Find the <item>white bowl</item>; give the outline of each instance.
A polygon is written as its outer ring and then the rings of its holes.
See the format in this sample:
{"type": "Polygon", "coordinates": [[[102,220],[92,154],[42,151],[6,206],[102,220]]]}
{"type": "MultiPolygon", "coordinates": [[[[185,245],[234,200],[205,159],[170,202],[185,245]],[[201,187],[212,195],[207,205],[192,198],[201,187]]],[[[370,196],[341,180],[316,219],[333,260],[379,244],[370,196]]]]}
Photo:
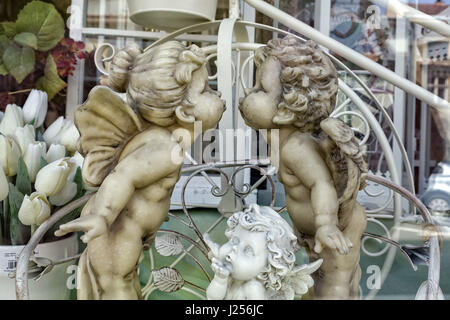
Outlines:
{"type": "MultiPolygon", "coordinates": [[[[47,274],[43,275],[39,282],[28,278],[29,294],[30,300],[58,300],[70,298],[70,290],[76,277],[76,261],[71,261],[56,266],[47,274]]],[[[8,270],[8,264],[11,264],[22,250],[25,246],[0,246],[0,300],[12,300],[16,299],[15,290],[15,280],[7,277],[11,270],[8,270]]],[[[36,256],[43,257],[56,261],[66,258],[74,256],[78,253],[78,239],[76,234],[67,238],[57,241],[39,244],[34,251],[36,256]]]]}
{"type": "Polygon", "coordinates": [[[130,13],[130,19],[135,23],[143,27],[152,28],[169,31],[173,31],[182,28],[199,23],[214,20],[217,7],[217,0],[128,0],[128,5],[130,13]]]}

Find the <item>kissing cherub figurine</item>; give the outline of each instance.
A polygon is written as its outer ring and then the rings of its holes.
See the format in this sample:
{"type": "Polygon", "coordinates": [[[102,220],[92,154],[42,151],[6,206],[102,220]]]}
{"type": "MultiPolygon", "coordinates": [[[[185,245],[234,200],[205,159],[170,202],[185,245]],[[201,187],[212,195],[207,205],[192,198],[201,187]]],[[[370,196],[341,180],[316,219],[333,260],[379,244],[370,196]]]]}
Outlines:
{"type": "MultiPolygon", "coordinates": [[[[255,52],[255,63],[258,67],[255,86],[242,101],[239,107],[246,124],[256,129],[279,130],[279,159],[278,178],[284,185],[287,209],[296,230],[312,261],[322,258],[323,262],[319,271],[315,276],[315,297],[323,299],[348,299],[357,297],[361,272],[359,265],[361,236],[366,226],[365,211],[356,199],[358,191],[364,187],[364,182],[367,172],[367,165],[364,159],[365,149],[354,136],[352,129],[340,120],[329,117],[335,106],[338,85],[337,72],[330,60],[312,40],[304,43],[290,35],[282,39],[274,39],[268,42],[267,46],[260,48],[255,52]]],[[[267,136],[269,145],[272,133],[268,132],[267,136]]]]}
{"type": "Polygon", "coordinates": [[[82,173],[84,181],[89,185],[99,187],[97,192],[84,207],[80,218],[61,226],[55,234],[60,236],[69,232],[84,231],[82,239],[88,245],[80,259],[78,277],[78,299],[141,299],[141,291],[137,270],[142,251],[143,240],[153,239],[161,224],[167,219],[173,187],[179,179],[184,152],[194,140],[194,121],[201,121],[202,130],[215,128],[224,111],[224,105],[219,93],[209,89],[205,57],[201,49],[194,45],[187,47],[176,41],[170,41],[143,52],[136,44],[132,44],[119,51],[113,59],[107,83],[109,87],[97,86],[91,91],[87,100],[75,113],[75,122],[80,133],[78,149],[85,157],[82,173]],[[127,103],[123,101],[117,92],[126,92],[127,103]]]}
{"type": "Polygon", "coordinates": [[[253,204],[246,210],[233,214],[227,221],[228,228],[225,233],[229,241],[221,246],[211,241],[207,234],[205,238],[211,248],[212,266],[215,275],[206,292],[208,299],[215,300],[223,299],[230,300],[265,300],[269,299],[286,300],[293,300],[295,295],[304,295],[314,282],[310,275],[319,268],[322,261],[318,260],[310,265],[295,266],[295,252],[298,248],[297,239],[288,223],[276,212],[269,207],[263,207],[253,204]]]}

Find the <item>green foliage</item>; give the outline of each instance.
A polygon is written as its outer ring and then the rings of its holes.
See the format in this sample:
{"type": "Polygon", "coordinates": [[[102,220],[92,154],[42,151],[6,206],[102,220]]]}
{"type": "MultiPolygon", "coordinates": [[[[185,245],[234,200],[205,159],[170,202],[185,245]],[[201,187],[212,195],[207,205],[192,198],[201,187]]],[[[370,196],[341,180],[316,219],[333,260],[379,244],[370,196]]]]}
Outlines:
{"type": "Polygon", "coordinates": [[[30,195],[32,192],[31,180],[30,180],[27,168],[22,156],[20,158],[19,156],[18,166],[18,170],[16,180],[16,186],[19,191],[25,195],[30,195]]]}
{"type": "Polygon", "coordinates": [[[47,165],[48,163],[45,158],[41,156],[40,159],[40,169],[41,169],[47,165]]]}
{"type": "MultiPolygon", "coordinates": [[[[54,48],[64,36],[65,30],[64,21],[58,11],[53,4],[47,3],[40,1],[32,1],[24,6],[17,16],[17,21],[13,22],[8,21],[0,23],[0,76],[11,74],[19,84],[31,73],[35,70],[36,57],[35,50],[46,52],[54,48]]],[[[58,75],[55,62],[49,53],[45,69],[45,75],[39,80],[39,85],[38,89],[44,89],[48,94],[50,100],[59,91],[67,85],[58,75]]]]}
{"type": "Polygon", "coordinates": [[[57,45],[64,35],[64,22],[61,16],[53,5],[39,1],[32,1],[23,8],[19,14],[16,23],[16,29],[18,33],[26,32],[34,34],[37,39],[37,49],[40,51],[48,51],[57,45]]]}
{"type": "Polygon", "coordinates": [[[53,99],[54,96],[67,85],[63,80],[59,77],[57,67],[52,55],[47,56],[47,60],[44,72],[44,76],[39,79],[36,83],[36,88],[43,91],[47,92],[49,100],[53,99]]]}
{"type": "Polygon", "coordinates": [[[35,53],[33,49],[29,47],[21,47],[15,44],[11,44],[5,51],[2,57],[4,66],[8,71],[16,80],[20,84],[30,73],[34,71],[35,59],[35,53]]]}
{"type": "Polygon", "coordinates": [[[27,32],[23,32],[19,34],[18,33],[15,37],[14,35],[14,41],[19,44],[23,46],[27,46],[33,48],[33,49],[37,49],[37,37],[32,33],[27,32]]]}
{"type": "Polygon", "coordinates": [[[18,215],[20,208],[24,198],[24,194],[21,193],[13,184],[9,183],[9,193],[8,197],[10,208],[9,224],[9,228],[11,240],[11,245],[21,245],[25,244],[28,240],[30,236],[30,228],[23,225],[20,221],[18,215]]]}

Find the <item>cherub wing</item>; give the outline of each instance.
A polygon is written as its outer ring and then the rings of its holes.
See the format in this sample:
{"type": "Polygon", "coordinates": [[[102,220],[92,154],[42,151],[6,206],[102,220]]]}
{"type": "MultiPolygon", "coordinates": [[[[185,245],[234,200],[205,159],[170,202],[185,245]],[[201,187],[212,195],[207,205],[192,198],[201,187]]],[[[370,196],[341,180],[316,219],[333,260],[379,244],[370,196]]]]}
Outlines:
{"type": "Polygon", "coordinates": [[[345,203],[346,201],[354,198],[359,190],[365,187],[365,179],[367,175],[367,164],[365,161],[365,146],[360,146],[359,142],[354,135],[352,129],[341,120],[334,118],[327,118],[320,123],[321,128],[327,137],[322,144],[327,158],[326,160],[332,174],[338,194],[340,204],[345,203]]]}
{"type": "Polygon", "coordinates": [[[271,296],[270,299],[277,300],[293,300],[296,295],[302,296],[308,292],[309,288],[314,287],[314,281],[311,275],[319,269],[324,259],[319,259],[311,263],[298,266],[296,266],[286,275],[282,281],[281,289],[271,296]]]}
{"type": "Polygon", "coordinates": [[[77,109],[75,113],[75,123],[80,133],[80,138],[78,142],[78,150],[85,158],[82,170],[83,177],[86,183],[91,186],[99,186],[105,178],[115,166],[123,148],[130,139],[142,130],[143,124],[137,115],[129,105],[125,103],[119,95],[108,87],[102,86],[96,86],[91,91],[86,102],[77,109]]]}

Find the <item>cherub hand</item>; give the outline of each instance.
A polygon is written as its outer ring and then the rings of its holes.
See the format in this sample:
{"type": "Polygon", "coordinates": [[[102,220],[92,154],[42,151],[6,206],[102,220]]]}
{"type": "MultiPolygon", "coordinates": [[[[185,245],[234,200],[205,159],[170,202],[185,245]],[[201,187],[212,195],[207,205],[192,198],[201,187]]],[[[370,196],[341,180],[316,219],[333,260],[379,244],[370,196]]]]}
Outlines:
{"type": "Polygon", "coordinates": [[[57,231],[55,231],[55,236],[62,236],[66,234],[72,232],[83,231],[86,233],[80,238],[84,243],[88,243],[90,241],[107,232],[107,227],[106,220],[102,216],[94,215],[88,214],[90,215],[83,216],[65,224],[61,225],[57,231]]]}
{"type": "Polygon", "coordinates": [[[349,239],[334,225],[324,225],[320,227],[316,230],[315,241],[315,245],[314,250],[316,253],[320,253],[324,247],[328,247],[332,249],[336,249],[340,254],[349,254],[349,248],[353,247],[353,245],[349,239]]]}
{"type": "Polygon", "coordinates": [[[218,259],[213,257],[211,267],[215,275],[219,277],[219,278],[226,279],[228,278],[231,272],[231,269],[229,264],[224,263],[218,259]]]}
{"type": "Polygon", "coordinates": [[[208,253],[209,260],[210,259],[215,258],[219,258],[219,253],[220,245],[214,242],[210,237],[208,233],[204,233],[203,237],[207,245],[209,246],[210,250],[208,253]]]}

